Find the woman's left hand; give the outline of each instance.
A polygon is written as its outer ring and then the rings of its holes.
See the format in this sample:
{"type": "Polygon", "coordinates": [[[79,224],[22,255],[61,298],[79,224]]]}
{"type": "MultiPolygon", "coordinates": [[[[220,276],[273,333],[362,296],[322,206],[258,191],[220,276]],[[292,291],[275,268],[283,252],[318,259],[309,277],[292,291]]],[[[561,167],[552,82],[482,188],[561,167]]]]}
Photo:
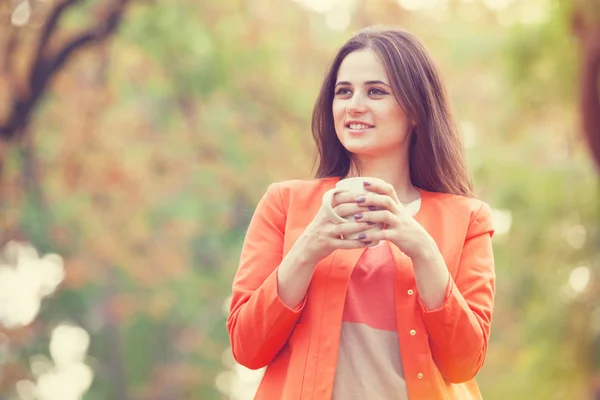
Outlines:
{"type": "Polygon", "coordinates": [[[410,258],[418,258],[426,252],[433,240],[426,230],[413,218],[400,202],[392,185],[384,182],[365,180],[365,189],[370,193],[357,197],[357,204],[366,210],[354,217],[359,221],[384,224],[385,229],[378,231],[368,231],[363,241],[370,241],[387,240],[394,244],[410,258]]]}

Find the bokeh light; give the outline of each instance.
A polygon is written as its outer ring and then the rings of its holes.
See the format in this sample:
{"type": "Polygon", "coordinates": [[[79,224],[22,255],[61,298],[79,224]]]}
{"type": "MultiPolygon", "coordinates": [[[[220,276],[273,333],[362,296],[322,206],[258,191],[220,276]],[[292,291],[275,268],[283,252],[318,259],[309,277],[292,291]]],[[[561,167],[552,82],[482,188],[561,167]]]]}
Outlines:
{"type": "Polygon", "coordinates": [[[29,325],[39,313],[41,301],[53,292],[64,278],[65,274],[62,258],[55,254],[48,254],[40,258],[36,250],[31,245],[14,242],[10,242],[5,245],[3,253],[0,257],[0,324],[8,328],[14,328],[29,325]]]}
{"type": "Polygon", "coordinates": [[[91,368],[85,362],[87,351],[90,341],[89,334],[83,329],[77,326],[69,324],[61,324],[52,330],[50,346],[51,361],[42,355],[32,356],[31,365],[32,374],[37,378],[35,382],[23,380],[17,384],[17,392],[22,400],[81,400],[92,384],[94,374],[91,368]]]}

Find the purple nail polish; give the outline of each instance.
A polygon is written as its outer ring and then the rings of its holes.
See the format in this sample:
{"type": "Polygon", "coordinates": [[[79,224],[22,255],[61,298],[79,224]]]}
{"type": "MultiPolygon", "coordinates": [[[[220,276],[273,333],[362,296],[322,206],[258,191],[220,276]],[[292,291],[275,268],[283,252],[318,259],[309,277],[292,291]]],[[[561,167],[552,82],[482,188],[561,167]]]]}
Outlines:
{"type": "Polygon", "coordinates": [[[356,219],[360,219],[364,216],[363,215],[362,213],[357,213],[359,214],[355,214],[354,217],[356,219]]]}
{"type": "Polygon", "coordinates": [[[360,233],[358,237],[360,240],[364,240],[366,238],[366,234],[362,233],[361,234],[360,233]]]}
{"type": "Polygon", "coordinates": [[[368,206],[369,211],[370,210],[373,211],[377,210],[377,207],[372,205],[368,206]]]}
{"type": "Polygon", "coordinates": [[[363,196],[361,196],[357,198],[356,201],[359,204],[364,203],[366,200],[367,199],[363,196]]]}
{"type": "Polygon", "coordinates": [[[371,184],[371,182],[367,181],[365,181],[363,182],[364,186],[370,186],[371,184]]]}

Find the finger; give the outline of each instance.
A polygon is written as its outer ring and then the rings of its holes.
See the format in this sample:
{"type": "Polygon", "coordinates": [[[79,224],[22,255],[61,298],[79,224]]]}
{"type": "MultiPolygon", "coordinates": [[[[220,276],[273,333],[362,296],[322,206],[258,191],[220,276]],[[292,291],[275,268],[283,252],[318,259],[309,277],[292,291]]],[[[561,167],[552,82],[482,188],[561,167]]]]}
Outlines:
{"type": "Polygon", "coordinates": [[[380,210],[376,211],[369,211],[363,212],[361,217],[359,221],[373,224],[382,223],[388,226],[392,226],[392,227],[397,225],[397,216],[389,210],[380,210]]]}
{"type": "Polygon", "coordinates": [[[402,207],[400,203],[395,201],[393,198],[387,195],[383,195],[374,193],[369,194],[364,196],[359,196],[356,200],[357,204],[363,207],[366,207],[373,211],[379,209],[386,209],[394,213],[396,213],[398,209],[402,207]]]}
{"type": "Polygon", "coordinates": [[[331,229],[331,235],[335,237],[344,236],[365,231],[371,228],[369,224],[361,222],[347,222],[349,223],[338,224],[334,225],[331,229]]]}
{"type": "Polygon", "coordinates": [[[332,207],[334,208],[338,205],[346,203],[355,203],[356,199],[359,194],[354,192],[346,191],[342,192],[340,192],[335,194],[332,201],[332,207]]]}
{"type": "Polygon", "coordinates": [[[348,249],[365,248],[369,246],[372,242],[372,241],[351,240],[349,239],[333,239],[332,243],[333,247],[337,248],[338,249],[348,249]]]}
{"type": "Polygon", "coordinates": [[[394,187],[390,184],[384,181],[378,180],[370,180],[366,179],[363,183],[364,186],[367,191],[389,196],[393,199],[397,201],[398,200],[395,191],[394,187]]]}
{"type": "Polygon", "coordinates": [[[365,211],[365,208],[360,205],[356,203],[355,198],[352,203],[347,203],[341,204],[335,207],[334,208],[334,212],[338,215],[345,218],[365,211]]]}
{"type": "Polygon", "coordinates": [[[364,243],[370,243],[376,241],[389,240],[392,234],[392,230],[385,229],[381,230],[374,231],[364,232],[360,234],[358,240],[364,243]]]}

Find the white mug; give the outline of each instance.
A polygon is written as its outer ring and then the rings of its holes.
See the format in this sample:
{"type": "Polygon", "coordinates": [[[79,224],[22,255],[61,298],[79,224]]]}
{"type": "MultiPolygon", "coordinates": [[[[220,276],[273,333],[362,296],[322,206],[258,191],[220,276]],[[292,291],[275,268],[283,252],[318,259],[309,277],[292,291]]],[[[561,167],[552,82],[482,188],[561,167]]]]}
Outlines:
{"type": "MultiPolygon", "coordinates": [[[[335,194],[346,191],[354,193],[358,195],[368,193],[364,186],[364,181],[373,181],[377,178],[363,177],[354,177],[341,180],[337,183],[335,188],[331,189],[324,194],[322,200],[323,208],[329,220],[335,223],[344,223],[354,221],[354,216],[343,217],[339,215],[333,210],[332,201],[335,194]]],[[[361,232],[344,236],[345,239],[357,240],[359,235],[362,233],[367,233],[384,229],[382,223],[378,223],[370,226],[361,232]]],[[[369,245],[369,247],[376,246],[380,241],[373,241],[369,245]]]]}

